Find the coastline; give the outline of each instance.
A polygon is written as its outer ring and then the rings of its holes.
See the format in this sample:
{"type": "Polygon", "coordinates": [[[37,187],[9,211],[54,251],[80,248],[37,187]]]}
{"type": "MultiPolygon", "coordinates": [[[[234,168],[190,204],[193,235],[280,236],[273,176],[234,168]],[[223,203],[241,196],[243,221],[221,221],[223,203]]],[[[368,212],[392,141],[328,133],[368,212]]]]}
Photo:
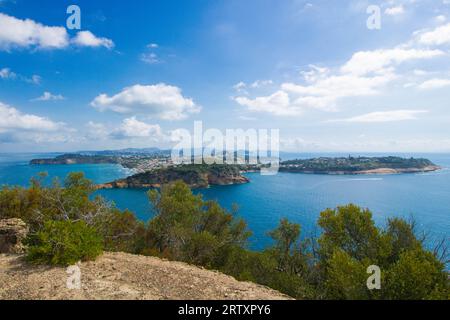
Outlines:
{"type": "Polygon", "coordinates": [[[326,175],[381,175],[402,174],[423,173],[428,172],[432,172],[437,171],[442,169],[442,167],[433,165],[434,166],[429,166],[422,168],[401,168],[397,169],[387,168],[380,168],[367,170],[355,171],[320,171],[298,170],[293,170],[289,168],[280,168],[280,172],[287,173],[307,174],[326,175]]]}

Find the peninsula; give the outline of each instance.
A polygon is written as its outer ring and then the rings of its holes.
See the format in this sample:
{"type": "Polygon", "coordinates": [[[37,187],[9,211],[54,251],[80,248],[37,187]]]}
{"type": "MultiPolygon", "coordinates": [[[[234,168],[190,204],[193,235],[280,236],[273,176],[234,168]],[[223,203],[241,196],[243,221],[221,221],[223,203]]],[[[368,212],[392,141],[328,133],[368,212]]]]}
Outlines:
{"type": "Polygon", "coordinates": [[[97,185],[98,189],[127,188],[158,188],[165,184],[179,180],[181,180],[192,188],[205,188],[211,185],[227,185],[248,183],[249,179],[241,175],[241,170],[240,166],[232,165],[193,165],[188,165],[172,166],[136,174],[126,178],[113,181],[113,182],[97,185]]]}
{"type": "Polygon", "coordinates": [[[390,174],[415,173],[435,171],[441,168],[429,160],[421,158],[406,158],[390,156],[388,157],[339,157],[335,158],[329,157],[324,157],[309,159],[301,159],[285,161],[280,164],[280,172],[304,173],[309,174],[345,174],[349,175],[354,174],[390,174]]]}

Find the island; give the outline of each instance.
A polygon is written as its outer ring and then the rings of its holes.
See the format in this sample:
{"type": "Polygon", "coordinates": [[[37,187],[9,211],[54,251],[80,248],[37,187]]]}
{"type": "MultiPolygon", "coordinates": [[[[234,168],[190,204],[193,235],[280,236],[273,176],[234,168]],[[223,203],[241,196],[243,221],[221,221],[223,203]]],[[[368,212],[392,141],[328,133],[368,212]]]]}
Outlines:
{"type": "Polygon", "coordinates": [[[120,189],[129,188],[160,188],[161,186],[175,181],[182,180],[192,188],[206,188],[212,185],[228,185],[249,183],[249,179],[241,174],[241,167],[236,165],[220,165],[216,164],[210,165],[201,164],[203,165],[188,164],[186,165],[173,166],[135,174],[126,178],[113,181],[113,182],[97,185],[97,189],[109,189],[116,188],[120,189]]]}
{"type": "Polygon", "coordinates": [[[279,170],[283,172],[314,174],[356,175],[357,174],[391,174],[412,173],[429,172],[442,169],[429,160],[422,158],[405,158],[392,156],[384,157],[350,157],[324,157],[309,159],[300,159],[285,161],[281,162],[279,170]]]}

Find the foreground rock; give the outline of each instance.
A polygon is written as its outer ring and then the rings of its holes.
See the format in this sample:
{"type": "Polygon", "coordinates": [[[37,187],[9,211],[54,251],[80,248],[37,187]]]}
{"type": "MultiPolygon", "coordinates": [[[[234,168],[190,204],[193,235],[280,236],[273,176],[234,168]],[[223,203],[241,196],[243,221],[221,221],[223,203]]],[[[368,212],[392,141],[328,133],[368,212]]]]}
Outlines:
{"type": "Polygon", "coordinates": [[[68,289],[66,284],[68,276],[65,268],[31,266],[25,263],[22,257],[17,255],[0,255],[0,300],[9,299],[144,299],[152,300],[169,299],[184,299],[193,300],[206,299],[210,300],[219,299],[232,299],[239,300],[254,299],[259,300],[286,299],[290,298],[274,290],[252,283],[240,282],[229,276],[216,272],[206,270],[179,262],[171,262],[152,257],[140,256],[122,253],[107,253],[93,262],[80,263],[81,277],[81,289],[68,289]]]}
{"type": "Polygon", "coordinates": [[[24,250],[23,240],[25,239],[28,233],[28,229],[26,224],[20,219],[13,218],[11,219],[6,219],[0,220],[0,253],[22,253],[24,250]]]}

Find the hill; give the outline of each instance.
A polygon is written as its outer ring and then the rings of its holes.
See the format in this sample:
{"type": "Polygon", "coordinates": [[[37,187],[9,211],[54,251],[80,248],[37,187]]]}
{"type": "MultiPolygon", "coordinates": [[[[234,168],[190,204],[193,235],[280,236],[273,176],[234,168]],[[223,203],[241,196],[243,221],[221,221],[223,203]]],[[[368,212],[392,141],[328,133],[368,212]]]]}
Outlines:
{"type": "Polygon", "coordinates": [[[159,187],[162,185],[179,180],[181,180],[192,188],[204,188],[213,185],[220,185],[241,184],[250,182],[247,178],[241,175],[239,166],[229,165],[183,165],[170,167],[139,173],[126,178],[117,180],[109,183],[98,185],[98,188],[146,188],[159,187]]]}
{"type": "Polygon", "coordinates": [[[58,267],[31,266],[24,263],[20,255],[0,255],[0,300],[21,299],[80,299],[85,300],[96,299],[132,299],[159,300],[164,299],[211,300],[220,299],[255,300],[290,299],[290,298],[274,290],[250,282],[240,282],[229,276],[216,272],[210,271],[180,262],[165,261],[158,258],[134,255],[123,253],[106,253],[95,261],[81,263],[81,289],[68,289],[66,285],[67,277],[66,269],[58,267]]]}
{"type": "Polygon", "coordinates": [[[283,161],[280,166],[280,171],[285,172],[301,173],[324,174],[384,174],[407,173],[411,173],[435,171],[441,168],[428,159],[418,158],[405,158],[390,156],[387,157],[339,157],[335,158],[329,157],[324,157],[309,159],[302,159],[283,161]]]}

